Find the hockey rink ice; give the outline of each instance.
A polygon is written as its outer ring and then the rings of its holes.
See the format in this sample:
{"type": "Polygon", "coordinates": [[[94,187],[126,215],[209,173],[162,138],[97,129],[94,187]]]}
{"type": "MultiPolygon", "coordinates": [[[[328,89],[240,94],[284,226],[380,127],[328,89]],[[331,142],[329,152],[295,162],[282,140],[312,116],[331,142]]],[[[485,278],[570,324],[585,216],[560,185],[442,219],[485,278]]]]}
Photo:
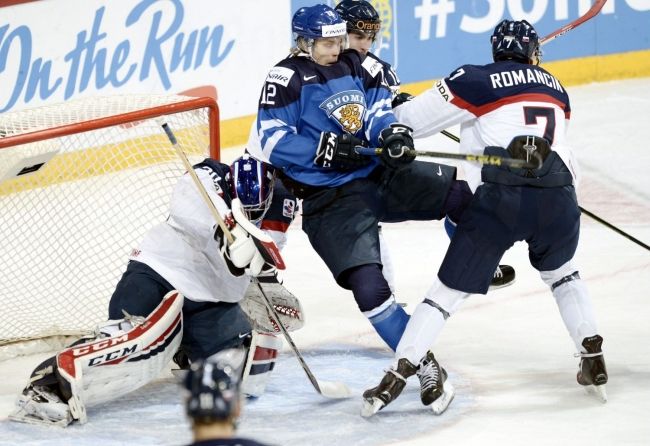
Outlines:
{"type": "MultiPolygon", "coordinates": [[[[420,403],[417,379],[411,379],[401,397],[369,420],[360,417],[362,391],[377,384],[393,357],[355,306],[351,293],[338,288],[297,223],[291,228],[285,253],[285,285],[301,299],[306,317],[306,327],[291,334],[317,379],[345,382],[354,394],[349,400],[327,400],[316,393],[286,343],[264,397],[246,403],[239,427],[239,435],[278,445],[593,445],[649,445],[650,437],[650,252],[584,215],[577,261],[593,300],[609,373],[608,402],[603,404],[576,383],[577,358],[550,291],[529,264],[525,244],[519,243],[506,253],[502,262],[516,267],[516,284],[486,295],[473,295],[448,322],[433,350],[456,387],[456,397],[445,414],[436,417],[420,403]]],[[[572,115],[569,139],[581,160],[582,180],[578,193],[581,206],[650,245],[650,78],[594,84],[570,88],[572,115]]],[[[16,395],[26,383],[32,368],[48,355],[38,354],[0,362],[0,445],[177,445],[191,442],[190,427],[184,416],[180,390],[171,372],[120,400],[88,410],[89,423],[61,428],[14,423],[6,420],[16,395]]],[[[434,278],[448,243],[441,221],[384,225],[384,233],[395,264],[398,301],[408,303],[406,310],[411,313],[434,278]]],[[[455,150],[454,144],[440,136],[417,142],[421,150],[455,150]]],[[[241,150],[226,150],[224,161],[237,157],[241,150]]]]}

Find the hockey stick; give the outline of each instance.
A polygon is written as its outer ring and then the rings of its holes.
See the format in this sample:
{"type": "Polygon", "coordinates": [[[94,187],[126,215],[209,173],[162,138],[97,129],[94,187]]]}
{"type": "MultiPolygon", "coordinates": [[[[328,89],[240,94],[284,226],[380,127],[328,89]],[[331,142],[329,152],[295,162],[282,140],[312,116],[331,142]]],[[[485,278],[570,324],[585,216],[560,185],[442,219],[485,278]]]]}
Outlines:
{"type": "Polygon", "coordinates": [[[579,207],[582,213],[583,213],[600,223],[616,232],[642,247],[650,251],[650,247],[646,244],[613,225],[598,216],[587,210],[582,207],[579,207]]]}
{"type": "MultiPolygon", "coordinates": [[[[536,163],[530,162],[520,159],[507,158],[493,155],[480,155],[461,153],[454,153],[427,151],[423,151],[404,148],[404,152],[409,155],[449,159],[455,159],[476,162],[483,164],[498,166],[504,166],[527,169],[536,169],[540,167],[542,163],[540,158],[536,163]]],[[[379,155],[383,152],[383,148],[369,148],[358,146],[354,150],[361,155],[379,155]]]]}
{"type": "MultiPolygon", "coordinates": [[[[581,206],[579,206],[580,211],[593,219],[616,232],[632,241],[645,249],[650,250],[650,246],[637,239],[629,234],[610,223],[593,213],[587,210],[581,206]]],[[[445,130],[444,129],[441,133],[459,144],[460,138],[457,136],[445,130]]]]}
{"type": "Polygon", "coordinates": [[[544,37],[540,41],[540,46],[544,45],[552,40],[565,34],[585,22],[589,20],[598,14],[608,0],[596,0],[589,10],[579,18],[564,26],[544,37]]]}
{"type": "Polygon", "coordinates": [[[263,297],[264,303],[267,309],[273,317],[285,338],[290,345],[293,351],[300,363],[303,369],[316,391],[324,397],[338,399],[347,398],[351,396],[351,391],[343,382],[321,381],[317,380],[311,371],[290,335],[282,323],[278,315],[269,298],[266,294],[261,284],[257,278],[251,279],[257,284],[263,297]]]}
{"type": "Polygon", "coordinates": [[[234,238],[210,198],[184,152],[180,146],[173,132],[167,123],[161,124],[171,144],[181,159],[187,172],[188,172],[204,200],[208,206],[211,214],[223,232],[227,240],[229,245],[234,242],[234,238]]]}

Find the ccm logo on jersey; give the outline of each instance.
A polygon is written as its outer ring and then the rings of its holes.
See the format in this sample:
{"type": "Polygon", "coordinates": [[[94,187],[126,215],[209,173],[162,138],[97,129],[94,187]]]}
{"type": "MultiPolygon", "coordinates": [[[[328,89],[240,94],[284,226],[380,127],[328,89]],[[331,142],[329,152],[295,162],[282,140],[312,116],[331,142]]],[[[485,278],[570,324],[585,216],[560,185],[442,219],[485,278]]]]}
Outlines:
{"type": "Polygon", "coordinates": [[[439,80],[435,85],[436,90],[437,90],[443,99],[447,102],[449,102],[454,99],[454,96],[449,89],[444,80],[439,80]]]}
{"type": "Polygon", "coordinates": [[[266,79],[266,82],[276,83],[281,85],[287,87],[292,77],[295,73],[295,71],[285,67],[273,67],[269,72],[266,79]]]}

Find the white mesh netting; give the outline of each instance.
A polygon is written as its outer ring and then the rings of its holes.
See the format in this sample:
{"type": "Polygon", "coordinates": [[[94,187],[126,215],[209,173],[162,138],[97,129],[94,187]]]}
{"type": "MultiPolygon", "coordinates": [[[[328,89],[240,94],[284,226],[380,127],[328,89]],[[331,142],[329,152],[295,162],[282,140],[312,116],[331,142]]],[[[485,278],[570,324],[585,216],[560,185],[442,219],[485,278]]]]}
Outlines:
{"type": "Polygon", "coordinates": [[[140,95],[93,98],[0,115],[0,288],[0,349],[30,339],[85,333],[106,318],[108,302],[115,286],[126,266],[128,254],[150,227],[166,218],[171,188],[185,169],[162,130],[161,123],[168,122],[192,164],[218,152],[216,105],[208,106],[189,97],[140,95]],[[124,113],[143,111],[135,120],[124,113]],[[145,115],[161,115],[149,118],[145,115]]]}

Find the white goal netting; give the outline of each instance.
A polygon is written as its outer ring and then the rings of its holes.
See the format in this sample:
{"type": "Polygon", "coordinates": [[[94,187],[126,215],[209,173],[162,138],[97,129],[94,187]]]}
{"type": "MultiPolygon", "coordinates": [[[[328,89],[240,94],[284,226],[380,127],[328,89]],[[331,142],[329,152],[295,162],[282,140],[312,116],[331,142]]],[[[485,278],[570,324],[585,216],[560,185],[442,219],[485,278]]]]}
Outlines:
{"type": "Polygon", "coordinates": [[[55,336],[78,335],[92,329],[95,324],[106,319],[108,302],[115,286],[126,266],[128,255],[149,228],[166,218],[171,189],[185,168],[161,128],[163,121],[168,123],[193,164],[210,155],[219,158],[218,110],[214,99],[177,96],[137,95],[91,98],[0,115],[0,360],[9,346],[24,345],[25,341],[55,336]]]}

